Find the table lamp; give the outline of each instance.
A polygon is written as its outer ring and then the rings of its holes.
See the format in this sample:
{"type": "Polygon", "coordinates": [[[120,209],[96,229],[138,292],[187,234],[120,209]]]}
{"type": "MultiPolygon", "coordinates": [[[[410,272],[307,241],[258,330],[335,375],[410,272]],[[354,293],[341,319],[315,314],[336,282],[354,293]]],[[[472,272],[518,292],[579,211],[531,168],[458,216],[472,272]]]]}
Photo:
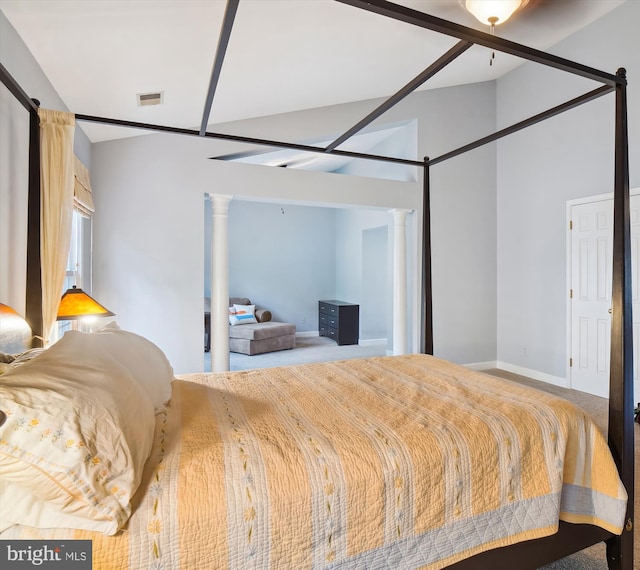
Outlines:
{"type": "Polygon", "coordinates": [[[61,299],[57,315],[57,320],[71,320],[75,321],[82,319],[93,317],[114,316],[114,313],[107,309],[86,293],[81,289],[74,286],[64,293],[61,299]]]}

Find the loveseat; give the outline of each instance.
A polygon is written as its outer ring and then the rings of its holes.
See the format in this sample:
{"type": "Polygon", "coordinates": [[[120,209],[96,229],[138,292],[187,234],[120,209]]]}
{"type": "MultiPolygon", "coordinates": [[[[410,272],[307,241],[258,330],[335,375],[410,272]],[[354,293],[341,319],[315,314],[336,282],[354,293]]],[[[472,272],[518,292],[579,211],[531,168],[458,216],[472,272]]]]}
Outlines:
{"type": "MultiPolygon", "coordinates": [[[[272,321],[272,316],[270,311],[266,309],[257,309],[248,298],[233,298],[229,299],[230,316],[229,337],[229,350],[233,352],[252,355],[295,348],[295,335],[296,329],[294,324],[272,321]],[[255,318],[255,322],[244,315],[239,318],[232,318],[238,313],[234,306],[254,308],[253,314],[255,318]]],[[[210,299],[205,299],[205,323],[207,313],[210,312],[210,299]]],[[[207,345],[209,345],[210,331],[210,323],[207,332],[207,345]]]]}

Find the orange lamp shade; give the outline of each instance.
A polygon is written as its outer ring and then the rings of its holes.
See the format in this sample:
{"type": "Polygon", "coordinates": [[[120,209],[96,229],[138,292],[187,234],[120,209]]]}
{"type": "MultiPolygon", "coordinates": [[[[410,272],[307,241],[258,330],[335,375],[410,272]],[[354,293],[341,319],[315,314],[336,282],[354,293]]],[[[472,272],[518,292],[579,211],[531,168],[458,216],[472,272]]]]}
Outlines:
{"type": "Polygon", "coordinates": [[[68,289],[61,298],[57,316],[57,320],[73,320],[85,317],[90,317],[113,316],[114,314],[99,303],[81,289],[75,286],[71,289],[68,289]]]}

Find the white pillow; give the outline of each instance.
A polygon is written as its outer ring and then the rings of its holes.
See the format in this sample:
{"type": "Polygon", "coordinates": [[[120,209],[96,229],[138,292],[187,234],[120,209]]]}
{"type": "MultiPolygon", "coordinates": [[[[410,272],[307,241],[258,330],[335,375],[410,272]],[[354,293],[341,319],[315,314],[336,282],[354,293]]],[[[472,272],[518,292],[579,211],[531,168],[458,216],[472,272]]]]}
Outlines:
{"type": "Polygon", "coordinates": [[[38,356],[46,350],[45,348],[32,348],[16,356],[16,357],[10,364],[11,367],[15,367],[23,364],[29,361],[38,356]]]}
{"type": "Polygon", "coordinates": [[[230,311],[229,320],[230,325],[239,325],[243,324],[256,323],[258,322],[255,316],[255,305],[235,305],[234,303],[233,307],[234,311],[232,315],[230,311]]]}
{"type": "Polygon", "coordinates": [[[110,321],[110,322],[104,325],[99,329],[94,332],[107,332],[118,331],[122,330],[116,321],[110,321]]]}
{"type": "Polygon", "coordinates": [[[38,528],[74,528],[113,534],[123,527],[131,513],[131,499],[140,484],[144,465],[151,451],[155,426],[155,415],[151,401],[128,367],[126,351],[123,359],[117,350],[105,350],[108,334],[89,334],[72,331],[37,357],[4,373],[0,385],[0,408],[7,416],[0,430],[0,531],[15,523],[38,528]]]}
{"type": "Polygon", "coordinates": [[[139,383],[150,399],[156,412],[161,410],[171,397],[171,383],[174,378],[174,371],[163,351],[156,345],[144,337],[131,332],[122,330],[115,321],[110,323],[95,333],[78,333],[78,331],[69,331],[65,337],[72,333],[79,334],[93,334],[92,346],[97,350],[104,350],[116,355],[118,359],[131,373],[135,380],[139,383]]]}

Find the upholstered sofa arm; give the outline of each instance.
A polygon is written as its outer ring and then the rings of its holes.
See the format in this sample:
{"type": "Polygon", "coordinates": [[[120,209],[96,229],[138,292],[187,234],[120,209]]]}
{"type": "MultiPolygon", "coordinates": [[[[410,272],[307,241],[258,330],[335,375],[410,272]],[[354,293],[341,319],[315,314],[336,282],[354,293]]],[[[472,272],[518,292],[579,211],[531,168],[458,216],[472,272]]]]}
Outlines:
{"type": "Polygon", "coordinates": [[[256,319],[259,323],[271,321],[272,315],[270,311],[265,309],[256,309],[255,313],[256,319]]]}

